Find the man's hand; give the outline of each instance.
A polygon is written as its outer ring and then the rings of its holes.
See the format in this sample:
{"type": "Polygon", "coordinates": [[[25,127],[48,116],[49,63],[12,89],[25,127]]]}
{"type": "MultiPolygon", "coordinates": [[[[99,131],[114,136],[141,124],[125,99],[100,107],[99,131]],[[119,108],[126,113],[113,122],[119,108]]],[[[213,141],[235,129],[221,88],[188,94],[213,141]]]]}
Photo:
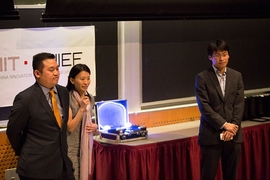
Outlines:
{"type": "Polygon", "coordinates": [[[230,123],[226,123],[224,127],[224,129],[232,133],[234,137],[234,134],[235,136],[238,130],[238,126],[234,124],[230,123]]]}
{"type": "Polygon", "coordinates": [[[226,141],[228,141],[232,140],[234,135],[232,135],[234,134],[229,131],[224,131],[223,134],[223,139],[221,140],[226,141]]]}

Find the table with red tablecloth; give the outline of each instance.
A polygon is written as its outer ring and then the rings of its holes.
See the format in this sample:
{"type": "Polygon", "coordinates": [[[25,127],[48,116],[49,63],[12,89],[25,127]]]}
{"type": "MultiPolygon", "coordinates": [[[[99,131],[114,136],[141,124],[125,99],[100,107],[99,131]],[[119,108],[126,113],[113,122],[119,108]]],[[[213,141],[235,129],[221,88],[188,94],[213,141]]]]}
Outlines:
{"type": "MultiPolygon", "coordinates": [[[[95,137],[93,152],[92,174],[90,179],[103,180],[199,180],[200,168],[200,150],[197,137],[198,131],[199,121],[192,121],[190,122],[151,128],[147,129],[149,134],[147,139],[130,142],[120,143],[109,143],[99,139],[99,137],[95,137]]],[[[270,122],[264,122],[242,121],[243,132],[242,155],[240,161],[238,175],[238,180],[270,180],[270,148],[269,144],[270,132],[270,122]]],[[[216,180],[222,179],[221,167],[219,167],[216,178],[216,180]]]]}

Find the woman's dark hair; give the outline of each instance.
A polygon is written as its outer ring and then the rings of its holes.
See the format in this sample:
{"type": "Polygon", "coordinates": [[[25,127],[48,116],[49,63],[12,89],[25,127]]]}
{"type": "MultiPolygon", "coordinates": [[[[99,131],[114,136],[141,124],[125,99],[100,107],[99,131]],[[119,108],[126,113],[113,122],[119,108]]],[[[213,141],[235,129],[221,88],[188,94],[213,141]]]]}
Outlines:
{"type": "Polygon", "coordinates": [[[212,42],[208,45],[207,51],[208,55],[208,56],[212,56],[213,52],[222,51],[228,51],[229,53],[229,47],[225,41],[223,40],[217,40],[212,42]]]}
{"type": "Polygon", "coordinates": [[[71,91],[75,89],[74,84],[71,83],[70,78],[75,78],[80,72],[85,71],[89,73],[90,75],[91,73],[90,69],[87,65],[83,64],[77,64],[73,66],[70,71],[69,74],[66,89],[67,87],[68,91],[71,91]]]}

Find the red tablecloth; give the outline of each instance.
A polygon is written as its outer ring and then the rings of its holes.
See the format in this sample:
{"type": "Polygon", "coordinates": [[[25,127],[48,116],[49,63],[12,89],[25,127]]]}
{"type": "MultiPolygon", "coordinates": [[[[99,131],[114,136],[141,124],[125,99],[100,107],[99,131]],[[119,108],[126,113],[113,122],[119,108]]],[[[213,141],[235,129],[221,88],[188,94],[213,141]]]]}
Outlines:
{"type": "MultiPolygon", "coordinates": [[[[145,145],[131,146],[119,144],[120,145],[106,145],[95,141],[93,152],[93,172],[90,179],[97,180],[199,180],[200,169],[199,165],[200,159],[200,149],[197,141],[198,137],[194,135],[194,137],[187,138],[163,142],[153,143],[145,145]]],[[[244,141],[242,144],[242,154],[239,167],[238,176],[238,180],[270,180],[270,149],[269,144],[270,140],[270,123],[266,123],[262,124],[243,128],[243,135],[244,141]]],[[[222,176],[221,168],[219,168],[217,173],[216,180],[220,180],[222,176]]]]}

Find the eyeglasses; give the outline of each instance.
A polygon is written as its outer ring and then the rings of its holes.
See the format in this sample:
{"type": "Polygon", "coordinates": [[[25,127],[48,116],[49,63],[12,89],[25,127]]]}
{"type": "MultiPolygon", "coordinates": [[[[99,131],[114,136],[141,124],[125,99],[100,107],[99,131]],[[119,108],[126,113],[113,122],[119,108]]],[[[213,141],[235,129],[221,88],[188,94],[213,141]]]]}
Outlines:
{"type": "Polygon", "coordinates": [[[217,59],[218,59],[222,57],[227,57],[228,55],[228,53],[215,53],[211,56],[213,57],[217,59]]]}

